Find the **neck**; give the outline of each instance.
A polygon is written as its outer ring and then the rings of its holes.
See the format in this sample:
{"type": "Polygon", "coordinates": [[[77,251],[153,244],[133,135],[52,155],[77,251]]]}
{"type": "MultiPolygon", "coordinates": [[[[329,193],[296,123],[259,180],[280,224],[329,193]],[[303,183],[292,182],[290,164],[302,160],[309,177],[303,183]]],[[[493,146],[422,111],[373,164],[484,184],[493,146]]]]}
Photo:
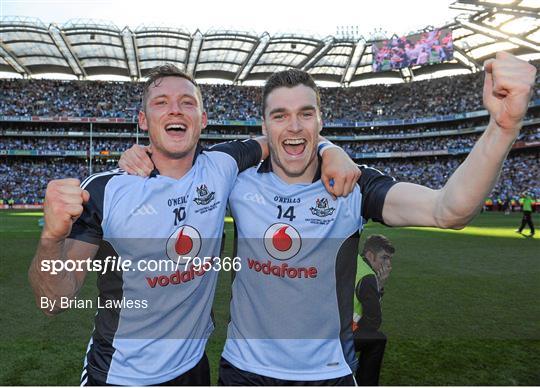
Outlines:
{"type": "Polygon", "coordinates": [[[310,163],[301,175],[290,175],[276,163],[274,159],[271,157],[273,172],[281,179],[288,184],[312,183],[318,168],[319,159],[315,159],[313,163],[310,163]]]}
{"type": "Polygon", "coordinates": [[[162,153],[157,150],[153,152],[152,156],[152,160],[155,166],[159,171],[160,175],[170,177],[175,179],[179,179],[188,173],[191,168],[193,164],[193,160],[195,155],[195,149],[194,149],[184,156],[178,158],[174,158],[168,155],[162,153]]]}

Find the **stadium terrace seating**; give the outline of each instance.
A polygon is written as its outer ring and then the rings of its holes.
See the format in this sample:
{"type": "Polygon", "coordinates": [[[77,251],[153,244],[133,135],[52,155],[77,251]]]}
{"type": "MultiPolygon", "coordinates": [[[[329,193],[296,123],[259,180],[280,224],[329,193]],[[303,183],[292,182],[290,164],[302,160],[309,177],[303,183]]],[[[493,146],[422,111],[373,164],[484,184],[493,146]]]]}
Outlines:
{"type": "MultiPolygon", "coordinates": [[[[0,120],[0,155],[4,154],[0,160],[0,199],[15,199],[16,203],[41,203],[48,180],[65,177],[85,178],[89,173],[87,157],[90,144],[85,124],[41,122],[20,122],[21,116],[55,116],[117,118],[126,119],[128,123],[123,125],[100,123],[94,130],[92,149],[102,156],[93,160],[92,173],[116,167],[118,153],[126,149],[134,143],[134,121],[140,105],[142,83],[116,82],[4,79],[0,83],[0,116],[17,116],[14,120],[0,120]],[[35,150],[40,150],[50,156],[28,156],[35,150]],[[67,157],[61,152],[70,152],[76,156],[67,157]]],[[[380,126],[327,126],[322,133],[341,146],[354,158],[374,166],[403,181],[412,181],[436,188],[442,185],[480,135],[481,130],[487,123],[487,116],[482,115],[457,121],[443,121],[433,120],[423,123],[380,126]],[[436,151],[448,150],[457,155],[398,158],[391,159],[367,156],[375,153],[436,151]],[[454,131],[453,135],[433,136],[441,131],[454,131]],[[464,130],[470,133],[456,133],[464,130]]],[[[325,124],[355,121],[370,121],[423,118],[482,110],[482,74],[478,73],[403,84],[342,88],[321,88],[322,111],[325,124]]],[[[201,85],[209,118],[216,121],[204,131],[203,145],[209,145],[235,137],[247,138],[260,133],[260,125],[228,126],[219,124],[219,120],[249,121],[260,120],[261,88],[232,85],[205,85],[201,85]]],[[[491,197],[515,197],[524,190],[532,190],[540,197],[539,126],[540,108],[530,110],[527,120],[534,121],[523,130],[518,141],[533,143],[532,147],[513,151],[505,163],[502,175],[492,193],[491,197]]],[[[533,99],[540,102],[540,89],[536,88],[533,99]]],[[[144,136],[140,142],[148,142],[144,136]]]]}

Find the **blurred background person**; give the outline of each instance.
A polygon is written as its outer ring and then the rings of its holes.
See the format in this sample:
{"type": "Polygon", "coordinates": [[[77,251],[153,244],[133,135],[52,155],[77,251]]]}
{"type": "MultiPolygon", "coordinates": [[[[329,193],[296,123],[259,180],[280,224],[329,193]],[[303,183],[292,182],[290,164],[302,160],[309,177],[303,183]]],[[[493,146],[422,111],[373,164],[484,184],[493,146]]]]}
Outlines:
{"type": "Polygon", "coordinates": [[[533,206],[534,200],[529,192],[523,192],[519,201],[521,205],[523,215],[522,222],[520,228],[515,231],[521,234],[526,224],[527,224],[530,230],[528,237],[533,237],[535,233],[534,224],[533,226],[532,216],[533,206]]]}
{"type": "Polygon", "coordinates": [[[353,327],[355,351],[359,353],[359,362],[355,377],[359,386],[375,386],[379,384],[379,377],[387,339],[384,333],[379,330],[382,322],[381,301],[384,291],[384,286],[392,269],[391,263],[395,250],[389,239],[382,235],[372,235],[367,238],[357,264],[356,285],[354,305],[353,327]]]}

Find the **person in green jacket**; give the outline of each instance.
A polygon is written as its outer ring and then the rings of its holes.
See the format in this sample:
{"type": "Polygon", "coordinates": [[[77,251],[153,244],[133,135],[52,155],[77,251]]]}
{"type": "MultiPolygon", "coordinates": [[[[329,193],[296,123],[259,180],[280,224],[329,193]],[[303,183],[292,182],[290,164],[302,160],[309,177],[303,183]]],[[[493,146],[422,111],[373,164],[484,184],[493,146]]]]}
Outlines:
{"type": "Polygon", "coordinates": [[[358,386],[375,386],[379,384],[379,378],[386,342],[386,336],[379,330],[382,322],[381,305],[381,299],[384,292],[384,284],[392,269],[391,262],[395,249],[390,241],[384,235],[372,235],[367,238],[361,254],[358,259],[357,267],[353,322],[353,330],[355,350],[359,353],[359,361],[355,376],[358,386]]]}
{"type": "Polygon", "coordinates": [[[532,220],[532,216],[533,206],[534,201],[530,193],[526,192],[522,193],[522,197],[519,202],[520,202],[522,208],[523,216],[521,225],[516,232],[521,233],[525,226],[527,224],[530,229],[530,233],[528,237],[533,237],[535,233],[534,225],[532,220]]]}

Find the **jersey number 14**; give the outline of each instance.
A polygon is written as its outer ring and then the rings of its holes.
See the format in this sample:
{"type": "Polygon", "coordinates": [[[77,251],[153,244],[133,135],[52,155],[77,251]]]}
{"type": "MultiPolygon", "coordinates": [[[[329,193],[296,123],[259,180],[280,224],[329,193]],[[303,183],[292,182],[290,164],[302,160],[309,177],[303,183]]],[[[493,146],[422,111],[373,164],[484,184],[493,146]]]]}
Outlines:
{"type": "Polygon", "coordinates": [[[281,205],[277,205],[278,211],[277,219],[278,218],[279,219],[283,218],[287,218],[292,222],[296,217],[294,214],[294,206],[291,206],[286,209],[284,213],[281,205]]]}

